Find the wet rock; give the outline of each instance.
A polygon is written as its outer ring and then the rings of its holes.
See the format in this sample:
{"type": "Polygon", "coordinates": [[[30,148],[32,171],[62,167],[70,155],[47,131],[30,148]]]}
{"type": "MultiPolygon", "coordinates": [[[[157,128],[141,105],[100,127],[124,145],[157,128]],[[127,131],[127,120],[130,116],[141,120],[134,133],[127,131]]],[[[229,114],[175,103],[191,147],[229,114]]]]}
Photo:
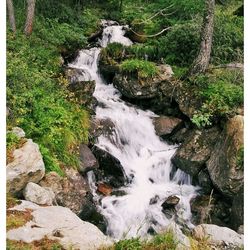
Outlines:
{"type": "Polygon", "coordinates": [[[90,125],[90,130],[89,132],[92,138],[96,139],[97,138],[101,135],[103,135],[111,139],[110,137],[114,134],[115,130],[115,125],[112,120],[108,118],[106,119],[99,119],[95,118],[91,120],[90,125]]]}
{"type": "Polygon", "coordinates": [[[92,152],[88,147],[88,146],[84,144],[80,144],[79,153],[80,157],[80,161],[79,172],[83,174],[86,174],[87,172],[99,167],[99,164],[97,160],[92,152]]]}
{"type": "Polygon", "coordinates": [[[93,202],[88,198],[86,197],[83,202],[83,204],[81,212],[79,215],[79,216],[83,221],[87,221],[93,224],[99,228],[102,232],[106,233],[107,225],[107,221],[105,217],[100,213],[98,211],[96,207],[93,202]]]}
{"type": "Polygon", "coordinates": [[[113,187],[117,188],[124,185],[126,181],[126,178],[121,164],[119,160],[106,151],[96,146],[95,145],[92,149],[93,154],[95,155],[98,161],[100,166],[99,168],[103,171],[105,179],[109,181],[104,181],[113,187]]]}
{"type": "Polygon", "coordinates": [[[230,219],[231,217],[231,225],[234,230],[237,231],[240,226],[243,225],[244,221],[244,193],[243,186],[235,196],[234,196],[232,204],[232,209],[230,219]]]}
{"type": "Polygon", "coordinates": [[[195,130],[187,137],[185,141],[178,149],[175,154],[171,159],[174,165],[192,176],[197,176],[200,171],[204,166],[206,162],[209,158],[212,151],[215,143],[218,139],[219,131],[215,126],[213,128],[205,130],[199,131],[201,130],[195,130]]]}
{"type": "Polygon", "coordinates": [[[225,195],[232,198],[239,192],[243,185],[244,170],[239,159],[241,155],[243,148],[243,116],[238,115],[228,120],[228,121],[224,130],[222,134],[217,138],[215,146],[207,163],[207,168],[212,181],[215,186],[225,195]]]}
{"type": "Polygon", "coordinates": [[[135,76],[123,73],[124,74],[116,74],[113,80],[114,84],[123,95],[128,98],[142,99],[146,99],[156,97],[158,94],[159,86],[165,81],[166,81],[170,80],[173,73],[171,67],[167,65],[160,65],[159,67],[158,65],[159,72],[160,72],[158,76],[151,78],[140,80],[138,80],[135,76]]]}
{"type": "Polygon", "coordinates": [[[99,65],[99,70],[102,76],[105,80],[108,83],[112,83],[114,78],[117,73],[119,73],[119,66],[117,65],[110,65],[106,64],[103,60],[102,62],[102,58],[100,58],[99,65]]]}
{"type": "Polygon", "coordinates": [[[9,230],[7,233],[7,239],[19,241],[29,243],[36,240],[40,240],[46,236],[50,239],[55,239],[55,235],[58,242],[62,245],[67,249],[74,247],[74,249],[85,250],[95,250],[105,246],[109,246],[112,244],[111,240],[107,237],[95,226],[90,223],[83,221],[67,208],[59,206],[42,207],[30,202],[22,201],[22,204],[15,207],[14,210],[25,211],[25,209],[29,209],[33,210],[32,214],[33,218],[22,227],[15,229],[9,230]]]}
{"type": "Polygon", "coordinates": [[[182,121],[181,119],[173,117],[161,116],[153,119],[153,123],[155,127],[156,134],[160,136],[166,135],[170,135],[173,131],[179,128],[180,128],[182,121]]]}
{"type": "Polygon", "coordinates": [[[46,205],[51,206],[55,200],[55,195],[53,191],[49,188],[44,188],[34,183],[30,182],[29,182],[23,191],[24,198],[29,201],[33,202],[39,205],[46,205]]]}
{"type": "Polygon", "coordinates": [[[103,28],[100,28],[100,29],[95,32],[96,33],[91,34],[89,38],[86,40],[90,43],[91,42],[95,42],[99,39],[97,38],[101,38],[103,32],[103,28]]]}
{"type": "Polygon", "coordinates": [[[111,194],[112,192],[112,187],[104,183],[98,183],[97,187],[97,191],[106,196],[111,194]]]}
{"type": "Polygon", "coordinates": [[[186,128],[182,128],[168,138],[170,142],[175,143],[183,143],[186,139],[188,136],[190,132],[191,131],[186,128]]]}
{"type": "Polygon", "coordinates": [[[222,247],[222,249],[240,249],[243,245],[243,236],[238,234],[234,231],[226,227],[220,227],[215,225],[209,224],[203,224],[196,226],[193,231],[193,236],[198,240],[208,239],[206,241],[206,242],[216,247],[222,247]]]}
{"type": "Polygon", "coordinates": [[[169,196],[167,199],[165,200],[161,206],[164,208],[162,209],[167,209],[172,208],[179,203],[180,199],[180,198],[174,195],[169,196]]]}
{"type": "Polygon", "coordinates": [[[220,226],[224,226],[229,225],[230,211],[231,204],[226,202],[223,198],[222,196],[218,195],[201,195],[192,199],[190,203],[191,205],[191,211],[193,215],[193,223],[196,224],[208,223],[209,224],[215,224],[220,226]]]}
{"type": "Polygon", "coordinates": [[[38,145],[30,139],[28,139],[21,148],[17,149],[13,152],[13,161],[8,164],[6,169],[7,187],[7,191],[14,195],[18,195],[23,188],[30,182],[38,183],[43,177],[45,173],[45,167],[41,153],[40,153],[38,145]]]}
{"type": "Polygon", "coordinates": [[[159,200],[159,196],[157,194],[155,197],[151,198],[149,204],[152,205],[156,204],[159,200]]]}
{"type": "Polygon", "coordinates": [[[112,195],[117,196],[120,197],[118,196],[123,196],[127,194],[124,190],[113,190],[111,194],[112,195]]]}
{"type": "Polygon", "coordinates": [[[198,185],[202,188],[202,192],[205,194],[210,194],[213,188],[214,188],[207,169],[204,169],[200,171],[198,175],[198,185]]]}

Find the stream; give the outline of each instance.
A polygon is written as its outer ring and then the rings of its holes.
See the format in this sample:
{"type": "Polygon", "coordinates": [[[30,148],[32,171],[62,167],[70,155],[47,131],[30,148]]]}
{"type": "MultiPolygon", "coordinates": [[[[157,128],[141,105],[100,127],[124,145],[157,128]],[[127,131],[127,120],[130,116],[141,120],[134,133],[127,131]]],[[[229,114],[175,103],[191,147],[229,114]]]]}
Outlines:
{"type": "Polygon", "coordinates": [[[99,47],[95,47],[87,50],[81,50],[75,61],[69,66],[82,70],[83,74],[79,80],[84,81],[95,80],[96,86],[94,96],[98,101],[99,105],[96,109],[96,118],[101,119],[110,118],[115,125],[115,132],[111,137],[100,136],[96,144],[99,147],[107,151],[119,160],[128,179],[130,183],[119,189],[127,193],[122,196],[111,195],[103,197],[96,192],[95,178],[93,173],[89,172],[88,178],[91,189],[96,200],[102,199],[97,209],[106,217],[108,223],[107,232],[110,236],[117,240],[125,238],[138,237],[147,238],[150,231],[159,232],[165,229],[170,222],[175,221],[181,225],[182,223],[192,228],[191,217],[190,200],[196,195],[197,187],[191,185],[191,181],[189,176],[178,169],[170,179],[170,174],[172,170],[171,159],[175,152],[178,145],[169,145],[156,135],[152,119],[158,116],[150,111],[144,111],[134,106],[123,101],[119,92],[112,84],[107,85],[98,72],[98,60],[101,48],[112,42],[117,42],[127,46],[132,45],[132,42],[124,36],[124,32],[123,26],[115,25],[112,23],[104,28],[102,38],[99,42],[99,47]],[[181,199],[175,207],[175,212],[173,216],[165,216],[161,205],[170,195],[174,195],[181,199]]]}

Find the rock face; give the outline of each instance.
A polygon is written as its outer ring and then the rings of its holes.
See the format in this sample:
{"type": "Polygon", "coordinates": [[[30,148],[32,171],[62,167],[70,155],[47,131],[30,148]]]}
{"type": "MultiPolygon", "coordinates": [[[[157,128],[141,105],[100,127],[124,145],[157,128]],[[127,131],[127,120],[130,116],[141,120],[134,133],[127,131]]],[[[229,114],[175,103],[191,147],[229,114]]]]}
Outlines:
{"type": "Polygon", "coordinates": [[[67,208],[58,206],[42,207],[38,206],[31,202],[23,201],[21,205],[11,209],[16,210],[23,211],[26,209],[31,209],[33,210],[32,214],[33,218],[31,221],[27,222],[25,226],[15,229],[13,229],[7,232],[7,238],[11,240],[23,241],[24,242],[29,243],[35,240],[40,240],[46,236],[50,239],[58,240],[60,244],[64,246],[67,250],[73,246],[73,249],[88,250],[95,250],[101,247],[108,246],[112,244],[111,240],[107,237],[95,226],[87,222],[84,222],[67,208]]]}
{"type": "Polygon", "coordinates": [[[231,225],[234,230],[239,230],[239,227],[244,224],[244,193],[243,186],[239,191],[234,197],[232,205],[231,218],[231,225]]]}
{"type": "Polygon", "coordinates": [[[161,66],[157,66],[159,70],[159,75],[151,79],[139,80],[134,76],[125,74],[116,74],[113,80],[114,84],[123,95],[128,98],[132,98],[145,99],[152,98],[157,96],[159,87],[162,83],[162,82],[170,80],[172,75],[173,75],[173,72],[170,66],[166,65],[159,65],[161,66]]]}
{"type": "Polygon", "coordinates": [[[54,200],[55,200],[55,195],[53,191],[49,188],[44,188],[34,183],[30,182],[29,182],[25,188],[23,192],[24,198],[29,201],[33,202],[39,205],[47,205],[51,206],[52,205],[54,200]]]}
{"type": "Polygon", "coordinates": [[[95,145],[92,149],[93,152],[96,157],[97,158],[100,165],[100,170],[103,171],[103,174],[99,172],[99,177],[96,179],[102,181],[102,178],[105,178],[107,184],[111,185],[113,187],[117,188],[124,185],[126,181],[125,172],[124,174],[122,166],[119,160],[106,151],[96,146],[95,145]]]}
{"type": "Polygon", "coordinates": [[[182,121],[181,119],[173,117],[161,116],[160,117],[156,117],[153,122],[155,127],[156,134],[160,136],[167,135],[169,135],[176,129],[181,126],[182,121]]]}
{"type": "Polygon", "coordinates": [[[55,194],[55,197],[57,204],[68,208],[72,211],[77,214],[77,215],[81,213],[85,201],[85,197],[88,191],[88,186],[86,181],[76,170],[72,169],[65,169],[66,177],[62,178],[57,173],[53,172],[48,173],[44,178],[39,184],[43,187],[51,188],[55,194]]]}
{"type": "Polygon", "coordinates": [[[228,121],[224,130],[222,134],[218,139],[210,158],[207,164],[207,168],[214,185],[226,196],[232,197],[239,192],[243,185],[243,174],[244,176],[243,168],[238,161],[240,153],[243,147],[243,116],[237,115],[228,121]]]}
{"type": "Polygon", "coordinates": [[[90,149],[89,149],[87,145],[83,144],[81,144],[79,149],[80,155],[80,164],[79,171],[83,174],[84,174],[89,171],[99,167],[98,161],[97,160],[90,149]]]}
{"type": "Polygon", "coordinates": [[[14,158],[12,162],[7,165],[6,173],[7,183],[7,192],[16,195],[30,182],[38,183],[43,177],[45,173],[45,167],[38,145],[30,139],[28,139],[21,148],[17,149],[12,153],[14,158]]]}
{"type": "Polygon", "coordinates": [[[217,128],[213,128],[205,130],[199,131],[201,130],[195,130],[191,133],[189,135],[186,139],[184,143],[179,147],[172,159],[174,165],[192,176],[196,176],[205,165],[204,165],[209,158],[212,151],[214,145],[217,140],[219,132],[217,128]]]}
{"type": "Polygon", "coordinates": [[[206,194],[210,194],[213,188],[213,184],[210,177],[207,169],[204,169],[200,171],[198,175],[198,185],[202,188],[202,192],[206,194]]]}
{"type": "Polygon", "coordinates": [[[193,235],[196,239],[200,240],[205,239],[207,238],[207,242],[212,245],[219,247],[223,247],[220,249],[240,249],[243,245],[243,236],[230,229],[226,227],[220,227],[215,225],[209,224],[202,224],[197,226],[196,226],[193,231],[193,235]]]}

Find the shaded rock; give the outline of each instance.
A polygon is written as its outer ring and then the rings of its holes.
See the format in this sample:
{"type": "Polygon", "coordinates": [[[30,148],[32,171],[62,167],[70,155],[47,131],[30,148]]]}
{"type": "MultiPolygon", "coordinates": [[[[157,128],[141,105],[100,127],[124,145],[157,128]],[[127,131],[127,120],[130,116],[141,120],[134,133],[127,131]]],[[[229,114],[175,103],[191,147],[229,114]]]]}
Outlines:
{"type": "Polygon", "coordinates": [[[89,36],[91,37],[88,37],[87,41],[90,42],[95,42],[99,39],[97,38],[101,38],[103,32],[103,28],[100,29],[94,33],[89,36]]]}
{"type": "Polygon", "coordinates": [[[24,198],[29,201],[33,202],[39,205],[47,205],[51,206],[55,200],[55,195],[53,191],[49,188],[44,188],[34,183],[30,182],[29,182],[23,191],[24,198]]]}
{"type": "Polygon", "coordinates": [[[207,163],[207,167],[210,176],[213,183],[223,194],[227,196],[232,197],[239,192],[243,185],[243,181],[244,171],[239,158],[243,149],[243,116],[238,115],[228,120],[225,128],[223,132],[219,138],[217,138],[215,146],[207,163]]]}
{"type": "Polygon", "coordinates": [[[159,200],[159,196],[157,194],[155,197],[151,198],[149,204],[152,205],[156,204],[159,200]]]}
{"type": "Polygon", "coordinates": [[[240,225],[237,231],[238,234],[244,234],[244,225],[240,225]]]}
{"type": "Polygon", "coordinates": [[[218,139],[219,131],[215,126],[213,128],[205,130],[199,131],[201,130],[196,130],[192,131],[185,141],[178,149],[175,154],[171,159],[174,165],[192,176],[196,176],[204,166],[204,165],[209,158],[212,151],[215,143],[218,139]]]}
{"type": "Polygon", "coordinates": [[[31,209],[33,210],[32,214],[33,218],[31,221],[27,222],[25,226],[15,229],[9,230],[7,233],[7,239],[11,240],[22,241],[28,243],[36,240],[40,240],[46,236],[50,239],[56,240],[67,249],[73,247],[74,245],[74,249],[85,250],[95,250],[105,246],[109,246],[112,244],[111,240],[107,237],[95,226],[87,222],[84,222],[67,208],[59,206],[42,207],[38,206],[33,203],[25,201],[22,201],[22,204],[12,208],[12,210],[25,211],[25,209],[31,209]]]}
{"type": "Polygon", "coordinates": [[[236,248],[240,249],[243,245],[243,236],[238,234],[234,231],[226,227],[220,227],[215,225],[209,224],[202,224],[197,226],[196,226],[193,231],[193,235],[196,239],[200,240],[207,239],[206,241],[210,244],[219,247],[225,247],[221,249],[232,249],[236,248]],[[230,247],[232,248],[227,248],[230,247]]]}
{"type": "Polygon", "coordinates": [[[202,195],[196,197],[192,199],[190,203],[191,205],[191,211],[193,215],[193,223],[196,224],[208,223],[209,224],[215,224],[221,226],[225,226],[229,224],[230,214],[231,209],[230,211],[231,204],[224,201],[223,197],[216,195],[214,195],[210,197],[210,195],[202,195]]]}
{"type": "Polygon", "coordinates": [[[99,228],[102,232],[106,233],[107,225],[107,221],[105,217],[100,213],[98,211],[94,203],[89,199],[91,198],[87,197],[83,199],[83,204],[81,212],[79,215],[79,216],[82,220],[87,221],[93,224],[99,228]]]}
{"type": "Polygon", "coordinates": [[[234,196],[232,204],[232,209],[230,219],[231,217],[231,225],[234,230],[237,231],[242,224],[243,226],[244,220],[244,193],[243,186],[235,196],[234,196]]]}
{"type": "Polygon", "coordinates": [[[116,74],[113,80],[114,85],[118,88],[118,89],[125,97],[130,98],[146,99],[156,97],[158,94],[159,86],[165,81],[166,81],[170,80],[173,73],[171,67],[167,65],[159,65],[161,66],[157,66],[159,70],[159,75],[155,76],[156,77],[140,80],[138,80],[136,76],[131,75],[123,73],[124,74],[116,74]]]}
{"type": "Polygon", "coordinates": [[[24,138],[25,137],[25,133],[24,130],[18,127],[13,127],[11,131],[9,131],[13,133],[19,138],[24,138]]]}
{"type": "MultiPolygon", "coordinates": [[[[75,98],[76,98],[78,103],[84,106],[91,107],[89,108],[94,108],[97,102],[93,95],[95,88],[95,81],[81,81],[77,80],[74,82],[67,86],[69,90],[74,93],[75,98]]],[[[76,78],[80,78],[79,76],[76,78]]]]}
{"type": "Polygon", "coordinates": [[[42,187],[49,188],[56,194],[57,194],[63,190],[62,182],[63,184],[63,178],[58,175],[57,173],[52,171],[53,172],[48,172],[44,177],[39,183],[40,186],[42,187]]]}
{"type": "Polygon", "coordinates": [[[99,167],[99,164],[97,160],[92,152],[88,147],[88,146],[84,144],[80,144],[79,152],[80,158],[80,164],[79,169],[80,173],[84,174],[87,173],[87,172],[99,167]]]}
{"type": "Polygon", "coordinates": [[[105,80],[108,83],[112,83],[114,78],[117,73],[119,73],[119,66],[117,65],[110,65],[106,64],[103,60],[102,62],[102,58],[101,57],[99,63],[98,67],[99,65],[99,70],[102,76],[105,80]]]}
{"type": "Polygon", "coordinates": [[[188,136],[190,132],[191,131],[186,128],[182,128],[176,132],[168,138],[172,143],[183,143],[186,139],[188,136]]]}
{"type": "MultiPolygon", "coordinates": [[[[103,179],[105,176],[105,182],[114,187],[117,188],[124,185],[126,181],[125,173],[124,172],[121,164],[119,160],[106,151],[96,146],[95,145],[92,149],[93,154],[95,155],[100,165],[99,169],[103,171],[103,179]]],[[[102,179],[97,179],[100,180],[102,179]]]]}
{"type": "Polygon", "coordinates": [[[180,198],[174,195],[169,196],[166,200],[166,201],[163,202],[161,206],[164,208],[162,209],[168,209],[173,207],[179,203],[180,199],[180,198]]]}
{"type": "Polygon", "coordinates": [[[173,131],[177,129],[181,126],[182,120],[178,118],[173,117],[161,116],[153,119],[153,123],[155,127],[156,134],[160,136],[166,135],[170,135],[173,131]]]}
{"type": "Polygon", "coordinates": [[[211,180],[207,169],[204,169],[200,171],[198,175],[198,185],[202,188],[202,192],[206,194],[210,194],[213,188],[213,184],[211,180]]]}
{"type": "Polygon", "coordinates": [[[120,197],[118,196],[123,196],[127,194],[124,190],[115,190],[113,191],[112,191],[111,195],[117,196],[120,197]]]}
{"type": "Polygon", "coordinates": [[[106,196],[111,194],[112,192],[112,187],[104,183],[98,183],[97,187],[97,191],[106,196]]]}
{"type": "Polygon", "coordinates": [[[6,170],[7,188],[7,192],[16,195],[30,182],[38,183],[43,177],[45,173],[45,167],[38,145],[30,139],[28,139],[21,148],[17,149],[13,152],[13,161],[8,164],[6,170]]]}

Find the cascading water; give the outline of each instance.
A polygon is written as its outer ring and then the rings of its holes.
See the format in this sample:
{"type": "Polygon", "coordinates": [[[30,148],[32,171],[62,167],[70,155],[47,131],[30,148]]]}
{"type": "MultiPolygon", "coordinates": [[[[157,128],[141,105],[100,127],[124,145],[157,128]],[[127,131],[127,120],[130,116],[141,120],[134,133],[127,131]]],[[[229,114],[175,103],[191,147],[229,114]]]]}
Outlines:
{"type": "MultiPolygon", "coordinates": [[[[190,199],[195,195],[197,188],[191,185],[190,177],[178,169],[170,180],[170,173],[172,169],[170,160],[176,149],[177,145],[169,145],[161,140],[155,133],[152,118],[156,116],[153,112],[147,111],[143,111],[133,106],[127,104],[120,99],[120,93],[112,84],[107,85],[98,73],[98,57],[101,49],[96,47],[88,50],[82,50],[76,60],[69,66],[82,69],[82,75],[80,80],[96,80],[96,86],[94,94],[100,104],[96,110],[96,118],[108,118],[112,120],[115,125],[115,132],[112,138],[101,135],[98,139],[97,146],[107,151],[120,160],[125,173],[130,180],[129,184],[121,189],[127,194],[120,196],[113,195],[102,198],[101,203],[98,208],[101,213],[105,216],[108,222],[108,234],[116,239],[136,237],[147,237],[149,229],[158,232],[164,230],[172,220],[180,221],[192,227],[191,221],[190,199]],[[181,199],[176,206],[176,214],[171,218],[167,218],[163,212],[161,205],[170,195],[176,195],[181,199]]],[[[132,44],[130,40],[124,36],[125,31],[122,26],[116,25],[111,25],[104,28],[102,40],[98,42],[104,47],[111,42],[118,42],[128,46],[132,44]]],[[[96,188],[93,173],[89,172],[89,178],[90,186],[96,199],[100,198],[96,192],[96,188]]]]}

